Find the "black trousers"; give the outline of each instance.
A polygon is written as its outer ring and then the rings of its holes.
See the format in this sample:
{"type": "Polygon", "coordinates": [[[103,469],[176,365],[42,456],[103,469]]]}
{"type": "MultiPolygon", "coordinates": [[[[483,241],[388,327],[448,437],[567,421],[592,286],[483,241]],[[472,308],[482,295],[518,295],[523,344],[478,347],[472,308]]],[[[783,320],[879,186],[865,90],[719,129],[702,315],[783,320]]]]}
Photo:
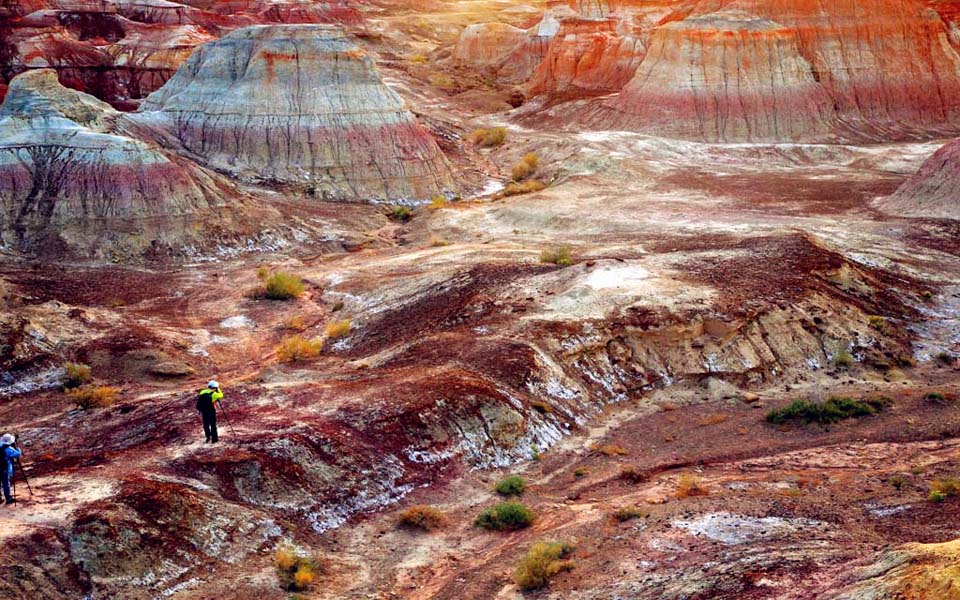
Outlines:
{"type": "Polygon", "coordinates": [[[207,441],[218,442],[217,416],[215,411],[204,411],[201,412],[203,423],[203,427],[206,438],[207,441]]]}

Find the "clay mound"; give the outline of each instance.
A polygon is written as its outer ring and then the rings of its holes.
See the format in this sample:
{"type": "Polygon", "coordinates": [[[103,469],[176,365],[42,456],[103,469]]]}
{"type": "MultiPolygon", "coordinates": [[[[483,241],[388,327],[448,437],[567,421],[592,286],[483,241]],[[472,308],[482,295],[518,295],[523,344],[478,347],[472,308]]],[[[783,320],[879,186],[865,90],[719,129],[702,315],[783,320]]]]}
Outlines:
{"type": "Polygon", "coordinates": [[[95,97],[60,86],[54,70],[33,70],[14,78],[0,111],[0,196],[4,205],[0,233],[3,245],[27,252],[55,252],[65,247],[82,248],[108,245],[111,239],[121,244],[148,244],[151,225],[142,221],[159,217],[169,220],[166,231],[175,239],[177,231],[190,226],[180,221],[212,209],[239,204],[225,200],[224,185],[215,178],[145,142],[127,136],[116,124],[118,113],[95,97]]]}
{"type": "Polygon", "coordinates": [[[425,198],[454,188],[454,178],[434,139],[407,111],[401,98],[384,84],[374,64],[338,27],[326,25],[279,25],[244,28],[197,50],[166,85],[143,101],[142,111],[129,118],[166,135],[168,142],[203,163],[243,180],[288,184],[325,197],[343,199],[374,199],[425,198]]]}
{"type": "Polygon", "coordinates": [[[529,83],[528,88],[529,95],[570,93],[575,92],[587,94],[618,91],[631,79],[644,54],[644,46],[640,39],[631,35],[620,35],[617,31],[618,19],[584,19],[568,18],[561,21],[559,32],[553,39],[546,54],[529,83]]]}
{"type": "Polygon", "coordinates": [[[529,79],[546,53],[549,37],[537,35],[537,27],[527,31],[504,23],[484,23],[469,26],[461,33],[453,52],[454,63],[459,66],[466,66],[494,75],[498,81],[505,83],[521,83],[529,79]]]}
{"type": "Polygon", "coordinates": [[[960,220],[960,140],[956,140],[943,147],[924,163],[917,174],[904,183],[894,194],[875,203],[879,209],[889,213],[902,216],[953,219],[960,220]]]}
{"type": "Polygon", "coordinates": [[[826,133],[832,118],[832,105],[824,90],[817,84],[810,64],[801,56],[795,32],[769,20],[730,12],[683,20],[666,25],[654,31],[649,50],[632,80],[617,97],[601,108],[593,123],[599,125],[716,142],[796,139],[826,133]]]}
{"type": "Polygon", "coordinates": [[[926,138],[955,134],[960,128],[960,58],[951,44],[952,34],[937,12],[918,0],[839,0],[827,3],[798,0],[705,0],[679,5],[650,36],[649,49],[630,84],[591,116],[592,124],[603,128],[636,130],[708,141],[819,140],[839,137],[860,141],[926,138]]]}

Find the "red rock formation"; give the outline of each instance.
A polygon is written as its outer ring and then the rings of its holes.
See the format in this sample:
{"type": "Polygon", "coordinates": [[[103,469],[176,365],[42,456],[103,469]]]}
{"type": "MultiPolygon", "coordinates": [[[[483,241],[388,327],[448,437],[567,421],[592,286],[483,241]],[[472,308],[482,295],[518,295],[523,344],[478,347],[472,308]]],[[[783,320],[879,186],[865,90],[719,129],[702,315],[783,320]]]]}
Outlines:
{"type": "Polygon", "coordinates": [[[883,211],[900,216],[952,219],[960,220],[960,140],[956,140],[945,145],[923,164],[917,174],[904,183],[894,194],[876,202],[876,206],[883,211]]]}
{"type": "Polygon", "coordinates": [[[947,27],[937,14],[919,0],[835,0],[827,3],[810,0],[704,0],[686,5],[666,20],[673,22],[654,32],[649,51],[633,79],[617,99],[608,102],[594,123],[610,128],[629,128],[711,140],[821,138],[823,121],[843,137],[883,139],[938,135],[960,130],[960,58],[949,43],[947,27]],[[746,60],[736,62],[722,56],[732,50],[745,53],[746,60]],[[787,61],[783,66],[757,64],[767,58],[787,61]],[[712,36],[713,18],[722,32],[712,36]],[[824,114],[824,92],[830,114],[824,114]],[[669,101],[668,108],[650,106],[669,101]],[[795,110],[805,110],[804,116],[789,113],[795,110]],[[756,28],[761,21],[765,22],[760,33],[756,28]],[[671,85],[665,94],[661,84],[671,85]],[[692,85],[679,84],[686,78],[692,85]]]}
{"type": "Polygon", "coordinates": [[[159,88],[176,70],[195,47],[234,29],[259,23],[323,23],[338,22],[357,27],[363,26],[362,15],[346,0],[325,2],[250,0],[180,3],[163,0],[34,0],[16,2],[0,14],[0,82],[7,82],[15,75],[31,68],[56,68],[62,84],[92,94],[123,110],[135,109],[138,100],[159,88]]]}
{"type": "Polygon", "coordinates": [[[832,105],[825,91],[816,82],[809,63],[800,56],[796,33],[774,22],[736,13],[723,12],[703,17],[693,17],[665,25],[654,32],[647,55],[631,82],[600,114],[599,123],[603,125],[716,142],[742,140],[772,140],[793,139],[825,133],[832,118],[832,105]]]}
{"type": "Polygon", "coordinates": [[[243,28],[197,50],[166,85],[143,101],[143,111],[130,115],[129,120],[164,135],[168,144],[207,165],[247,181],[277,182],[296,186],[325,197],[352,199],[423,199],[456,187],[452,172],[433,138],[407,111],[402,99],[383,83],[373,63],[338,27],[323,25],[278,25],[243,28]]]}
{"type": "Polygon", "coordinates": [[[639,38],[632,35],[621,35],[617,33],[618,20],[613,18],[601,19],[566,18],[561,21],[559,31],[554,37],[545,56],[529,83],[528,91],[531,95],[569,93],[599,93],[617,91],[631,79],[644,53],[643,45],[639,38]]]}
{"type": "Polygon", "coordinates": [[[118,112],[90,95],[61,87],[53,70],[31,70],[13,79],[0,113],[0,197],[3,209],[0,233],[3,245],[27,252],[46,252],[111,245],[126,246],[151,243],[144,231],[158,226],[158,218],[166,221],[156,239],[190,239],[180,228],[197,231],[183,220],[200,218],[209,209],[227,210],[241,206],[241,201],[227,199],[240,194],[217,177],[149,143],[128,136],[117,123],[118,112]],[[138,230],[139,237],[129,237],[138,230]]]}
{"type": "Polygon", "coordinates": [[[520,83],[528,80],[546,53],[549,38],[537,35],[537,28],[526,30],[502,23],[485,23],[470,26],[463,31],[453,51],[453,59],[455,64],[469,67],[495,76],[499,81],[507,83],[520,83]]]}

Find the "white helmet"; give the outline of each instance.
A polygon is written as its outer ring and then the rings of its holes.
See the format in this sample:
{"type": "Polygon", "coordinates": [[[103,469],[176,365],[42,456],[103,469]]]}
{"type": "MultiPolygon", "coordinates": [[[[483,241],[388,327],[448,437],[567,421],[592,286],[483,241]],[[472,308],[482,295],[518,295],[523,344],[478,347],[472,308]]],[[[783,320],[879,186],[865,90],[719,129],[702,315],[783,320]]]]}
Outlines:
{"type": "Polygon", "coordinates": [[[219,387],[219,383],[215,380],[210,380],[208,384],[207,385],[208,388],[215,389],[219,387]]]}
{"type": "Polygon", "coordinates": [[[15,443],[16,439],[14,435],[8,433],[0,437],[0,445],[11,445],[15,443]]]}

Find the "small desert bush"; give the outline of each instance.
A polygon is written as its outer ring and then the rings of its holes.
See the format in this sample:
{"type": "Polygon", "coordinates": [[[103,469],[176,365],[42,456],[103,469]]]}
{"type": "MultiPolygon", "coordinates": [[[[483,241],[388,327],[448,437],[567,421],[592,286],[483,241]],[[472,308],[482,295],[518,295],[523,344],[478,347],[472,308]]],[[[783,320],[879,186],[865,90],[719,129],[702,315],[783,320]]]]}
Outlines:
{"type": "Polygon", "coordinates": [[[299,335],[294,335],[286,338],[281,342],[276,351],[278,360],[282,362],[296,362],[314,358],[318,356],[323,347],[323,341],[318,339],[307,339],[299,335]]]}
{"type": "Polygon", "coordinates": [[[870,327],[882,333],[886,332],[888,328],[888,323],[886,319],[882,316],[874,315],[870,315],[868,318],[868,322],[870,327]]]}
{"type": "Polygon", "coordinates": [[[408,508],[401,512],[398,521],[398,526],[414,529],[426,530],[426,531],[438,529],[446,523],[447,519],[446,515],[440,510],[435,507],[426,505],[416,505],[408,508]]]}
{"type": "Polygon", "coordinates": [[[270,274],[270,268],[265,265],[261,265],[256,272],[257,277],[261,282],[265,281],[270,274]]]}
{"type": "Polygon", "coordinates": [[[501,145],[506,139],[507,135],[507,130],[503,127],[492,127],[494,128],[478,129],[474,130],[471,136],[471,141],[476,145],[482,147],[493,147],[501,145]]]}
{"type": "Polygon", "coordinates": [[[635,466],[624,466],[619,473],[619,478],[634,483],[639,483],[645,481],[647,478],[646,474],[640,469],[635,466]]]}
{"type": "Polygon", "coordinates": [[[575,479],[580,479],[586,476],[590,472],[585,468],[579,467],[581,468],[577,468],[573,471],[573,475],[575,479]]]}
{"type": "Polygon", "coordinates": [[[306,327],[306,321],[304,316],[300,315],[294,315],[285,320],[282,326],[283,329],[298,331],[303,331],[306,327]]]}
{"type": "Polygon", "coordinates": [[[448,201],[446,197],[441,195],[437,195],[432,198],[430,203],[428,206],[429,210],[433,211],[441,209],[447,207],[448,201]]]}
{"type": "Polygon", "coordinates": [[[834,354],[832,362],[835,368],[848,368],[854,365],[855,359],[851,352],[845,349],[841,349],[834,354]]]}
{"type": "Polygon", "coordinates": [[[613,444],[602,445],[595,448],[598,452],[604,455],[609,457],[618,456],[625,456],[629,454],[627,450],[621,446],[613,444]]]}
{"type": "Polygon", "coordinates": [[[266,298],[273,300],[287,300],[299,297],[304,291],[305,287],[302,280],[299,276],[282,271],[278,271],[267,276],[264,280],[264,294],[266,298]]]}
{"type": "Polygon", "coordinates": [[[495,491],[499,494],[505,496],[514,496],[521,495],[524,491],[526,487],[526,482],[522,477],[515,475],[507,477],[496,484],[495,491]]]}
{"type": "Polygon", "coordinates": [[[931,402],[942,405],[947,403],[947,399],[946,395],[940,392],[931,392],[925,395],[925,399],[931,402]]]}
{"type": "Polygon", "coordinates": [[[889,482],[892,487],[898,491],[902,489],[907,482],[907,480],[904,476],[900,475],[895,475],[889,479],[889,482]]]}
{"type": "Polygon", "coordinates": [[[944,351],[937,354],[936,358],[939,362],[943,364],[948,365],[953,362],[953,356],[948,352],[944,351]]]}
{"type": "Polygon", "coordinates": [[[566,246],[562,246],[558,247],[541,250],[539,258],[540,263],[553,264],[560,266],[569,266],[573,264],[573,261],[570,247],[566,246]]]}
{"type": "Polygon", "coordinates": [[[535,173],[540,163],[538,155],[534,153],[528,153],[522,157],[518,163],[511,169],[511,179],[515,182],[520,182],[535,173]]]}
{"type": "Polygon", "coordinates": [[[849,418],[868,416],[887,408],[892,402],[886,398],[872,398],[857,400],[847,397],[834,396],[825,401],[820,403],[803,400],[796,400],[784,408],[771,410],[767,415],[767,421],[774,424],[781,424],[791,421],[801,421],[808,423],[830,424],[849,418]]]}
{"type": "Polygon", "coordinates": [[[305,591],[315,582],[318,563],[315,559],[298,554],[291,544],[281,544],[275,552],[275,564],[277,576],[282,589],[289,591],[305,591]]]}
{"type": "Polygon", "coordinates": [[[87,365],[78,363],[68,362],[63,365],[65,372],[65,378],[62,386],[66,389],[76,388],[87,383],[91,378],[91,367],[87,365]]]}
{"type": "Polygon", "coordinates": [[[120,388],[107,386],[86,386],[68,390],[67,395],[71,401],[75,403],[77,407],[84,410],[102,407],[108,407],[115,403],[120,392],[120,388]]]}
{"type": "Polygon", "coordinates": [[[517,501],[504,501],[486,509],[478,515],[474,521],[474,526],[497,531],[509,531],[522,529],[530,526],[536,518],[535,513],[523,504],[517,501]]]}
{"type": "Polygon", "coordinates": [[[682,473],[678,479],[676,495],[679,498],[685,498],[697,496],[705,496],[709,495],[709,490],[703,486],[699,478],[695,475],[691,473],[682,473]]]}
{"type": "Polygon", "coordinates": [[[955,477],[946,477],[932,481],[930,485],[930,490],[928,498],[932,501],[936,502],[940,502],[944,501],[948,498],[960,494],[960,481],[955,477]]]}
{"type": "Polygon", "coordinates": [[[519,195],[541,191],[547,187],[546,183],[537,179],[532,179],[521,182],[512,182],[506,185],[502,193],[505,196],[512,196],[519,195]]]}
{"type": "Polygon", "coordinates": [[[549,582],[550,578],[561,572],[574,569],[574,563],[566,558],[573,552],[574,547],[564,542],[545,542],[541,541],[533,544],[526,555],[522,558],[514,573],[514,582],[521,588],[525,590],[533,590],[545,587],[549,582]]]}
{"type": "Polygon", "coordinates": [[[624,522],[643,517],[644,513],[639,507],[624,507],[616,510],[613,514],[614,519],[619,522],[624,522]]]}
{"type": "Polygon", "coordinates": [[[429,241],[429,246],[434,247],[442,247],[450,245],[449,241],[441,237],[436,236],[432,236],[429,241]]]}
{"type": "Polygon", "coordinates": [[[325,332],[328,338],[333,339],[344,337],[350,333],[352,326],[352,322],[349,318],[336,321],[332,321],[325,326],[325,332]]]}
{"type": "Polygon", "coordinates": [[[403,222],[409,221],[413,216],[413,212],[410,207],[402,205],[394,205],[389,207],[388,206],[386,213],[387,217],[393,220],[403,222]]]}

